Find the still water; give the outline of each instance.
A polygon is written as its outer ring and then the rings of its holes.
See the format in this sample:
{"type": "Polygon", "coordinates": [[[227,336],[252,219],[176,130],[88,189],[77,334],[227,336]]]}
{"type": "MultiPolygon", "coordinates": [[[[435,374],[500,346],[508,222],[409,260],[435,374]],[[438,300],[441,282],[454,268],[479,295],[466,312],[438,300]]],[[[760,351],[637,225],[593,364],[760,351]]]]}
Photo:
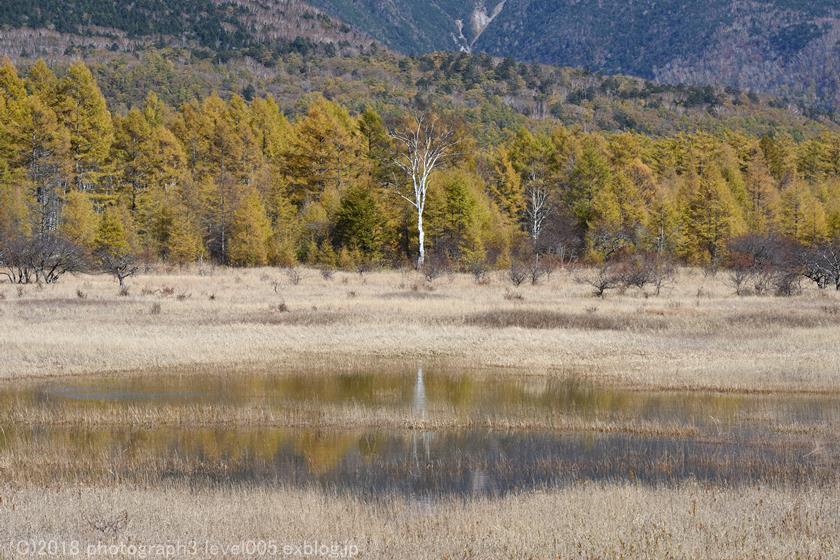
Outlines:
{"type": "Polygon", "coordinates": [[[196,483],[316,486],[364,495],[394,493],[412,496],[459,495],[497,495],[521,489],[569,484],[584,480],[617,480],[662,485],[691,479],[716,484],[836,481],[840,457],[836,428],[840,423],[840,397],[787,395],[777,396],[630,391],[573,379],[480,375],[410,368],[405,371],[338,374],[256,374],[149,376],[47,382],[21,390],[0,390],[0,406],[40,412],[40,422],[4,421],[0,438],[0,457],[27,458],[42,475],[77,479],[174,480],[196,483]],[[285,410],[316,415],[325,409],[347,414],[347,425],[319,430],[317,420],[304,427],[243,426],[220,412],[218,422],[189,423],[189,416],[197,410],[268,410],[281,417],[285,410]],[[180,417],[178,425],[161,426],[140,413],[135,421],[78,423],[79,418],[97,418],[118,411],[166,410],[166,418],[180,417]],[[414,428],[366,421],[381,416],[416,420],[414,428]],[[497,425],[505,419],[505,429],[482,427],[497,425]],[[437,428],[436,418],[448,419],[437,428]]]}

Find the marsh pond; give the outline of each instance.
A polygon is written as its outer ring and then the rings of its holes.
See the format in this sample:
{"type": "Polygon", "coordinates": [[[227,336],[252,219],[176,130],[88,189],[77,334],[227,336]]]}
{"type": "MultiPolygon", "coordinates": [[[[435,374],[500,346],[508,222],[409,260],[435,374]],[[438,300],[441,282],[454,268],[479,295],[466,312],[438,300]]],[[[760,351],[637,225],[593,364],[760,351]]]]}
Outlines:
{"type": "Polygon", "coordinates": [[[175,480],[193,484],[311,486],[362,495],[398,494],[414,497],[492,495],[586,481],[621,481],[657,485],[694,480],[706,484],[803,483],[836,481],[840,460],[840,395],[746,394],[631,390],[570,378],[484,373],[461,373],[443,369],[407,367],[402,371],[332,373],[228,373],[78,378],[32,382],[23,387],[0,386],[0,461],[29,465],[16,471],[45,483],[54,480],[152,482],[175,480]]]}

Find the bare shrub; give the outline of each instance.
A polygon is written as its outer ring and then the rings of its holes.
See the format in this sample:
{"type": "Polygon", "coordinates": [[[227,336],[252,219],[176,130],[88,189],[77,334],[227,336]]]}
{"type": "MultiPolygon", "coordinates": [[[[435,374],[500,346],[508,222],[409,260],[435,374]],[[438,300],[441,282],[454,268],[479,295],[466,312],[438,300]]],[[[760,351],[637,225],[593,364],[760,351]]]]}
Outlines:
{"type": "Polygon", "coordinates": [[[335,269],[331,267],[325,267],[320,268],[320,274],[322,278],[327,281],[333,281],[335,273],[335,269]]]}
{"type": "Polygon", "coordinates": [[[642,290],[649,286],[653,286],[655,295],[660,295],[662,288],[674,279],[676,270],[672,262],[666,256],[655,253],[642,253],[629,256],[613,264],[614,272],[620,284],[621,289],[633,287],[642,290]]]}
{"type": "Polygon", "coordinates": [[[769,236],[753,235],[744,235],[731,240],[729,244],[728,277],[728,282],[735,290],[737,295],[742,296],[753,292],[759,294],[765,293],[771,282],[771,278],[774,271],[774,241],[769,236]]]}
{"type": "Polygon", "coordinates": [[[420,269],[426,281],[431,284],[437,279],[449,273],[450,269],[450,262],[446,255],[436,252],[424,259],[422,267],[420,269]]]}
{"type": "Polygon", "coordinates": [[[112,518],[92,519],[86,518],[85,520],[91,528],[102,534],[111,536],[115,538],[125,529],[129,521],[129,516],[127,511],[124,511],[112,518]]]}
{"type": "Polygon", "coordinates": [[[76,295],[78,299],[83,300],[87,299],[87,295],[83,290],[79,289],[76,290],[76,295]]]}
{"type": "Polygon", "coordinates": [[[521,293],[514,290],[506,289],[504,296],[503,296],[505,300],[510,301],[524,301],[524,298],[521,293]]]}
{"type": "Polygon", "coordinates": [[[114,253],[110,251],[104,250],[96,253],[97,266],[104,272],[113,276],[118,282],[120,287],[123,288],[125,279],[137,273],[140,268],[134,255],[127,254],[114,253]]]}
{"type": "Polygon", "coordinates": [[[620,288],[622,285],[622,281],[621,277],[613,264],[605,262],[602,266],[577,278],[578,282],[590,285],[592,287],[594,296],[603,298],[609,290],[620,288]]]}
{"type": "Polygon", "coordinates": [[[290,284],[296,286],[300,284],[302,277],[301,272],[297,268],[293,267],[284,268],[284,272],[290,284]]]}
{"type": "Polygon", "coordinates": [[[549,272],[543,259],[539,255],[532,260],[530,268],[529,275],[532,285],[537,285],[541,279],[549,274],[549,272]]]}
{"type": "Polygon", "coordinates": [[[488,264],[483,260],[477,260],[468,264],[468,269],[474,280],[477,285],[486,285],[489,283],[488,272],[488,264]]]}
{"type": "Polygon", "coordinates": [[[31,238],[18,237],[0,242],[0,264],[3,268],[0,274],[7,277],[11,283],[21,284],[36,283],[56,283],[63,274],[86,271],[88,264],[84,252],[77,244],[64,237],[50,233],[38,235],[31,238]]]}
{"type": "Polygon", "coordinates": [[[772,283],[775,295],[779,296],[788,297],[801,294],[802,290],[801,282],[802,276],[798,270],[784,270],[778,272],[773,276],[772,283]]]}
{"type": "Polygon", "coordinates": [[[514,287],[519,287],[528,277],[530,273],[530,267],[528,263],[518,259],[514,259],[511,263],[511,265],[508,271],[508,278],[514,287]]]}
{"type": "Polygon", "coordinates": [[[803,275],[814,282],[821,289],[826,289],[829,285],[833,285],[836,291],[840,291],[840,236],[836,236],[833,240],[802,251],[802,257],[803,275]]]}
{"type": "Polygon", "coordinates": [[[150,313],[153,315],[159,315],[161,312],[161,308],[162,310],[161,304],[157,302],[156,302],[154,303],[153,303],[150,309],[150,313]]]}

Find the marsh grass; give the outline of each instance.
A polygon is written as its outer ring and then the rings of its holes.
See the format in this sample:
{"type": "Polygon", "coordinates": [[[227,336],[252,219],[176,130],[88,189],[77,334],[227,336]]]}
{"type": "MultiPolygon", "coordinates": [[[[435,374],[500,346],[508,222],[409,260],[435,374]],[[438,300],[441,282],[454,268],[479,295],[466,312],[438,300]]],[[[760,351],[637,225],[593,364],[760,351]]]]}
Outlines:
{"type": "Polygon", "coordinates": [[[664,319],[636,314],[606,315],[594,313],[569,313],[554,311],[526,309],[501,309],[471,314],[465,317],[465,325],[476,326],[500,329],[513,327],[527,329],[575,329],[591,331],[611,330],[648,331],[663,330],[669,328],[669,323],[664,319]]]}
{"type": "Polygon", "coordinates": [[[655,488],[623,483],[590,483],[568,488],[539,490],[498,499],[444,500],[430,503],[395,497],[372,502],[343,494],[312,489],[195,488],[171,482],[156,488],[140,485],[73,486],[54,488],[0,486],[1,541],[43,537],[91,542],[158,543],[198,540],[226,544],[239,542],[243,537],[273,539],[292,544],[315,540],[357,544],[362,559],[416,558],[421,560],[446,558],[505,559],[536,558],[699,558],[718,560],[741,558],[828,560],[840,556],[840,487],[726,489],[691,483],[655,488]],[[98,526],[118,527],[106,535],[98,526]]]}
{"type": "Polygon", "coordinates": [[[218,267],[208,272],[198,270],[152,271],[130,280],[130,296],[118,297],[110,280],[99,276],[65,277],[60,284],[40,290],[21,290],[19,297],[0,300],[0,353],[5,357],[0,379],[100,373],[161,368],[225,368],[273,364],[286,367],[332,367],[345,363],[446,361],[454,367],[504,369],[539,376],[571,372],[591,378],[636,387],[712,389],[726,391],[837,391],[840,373],[839,293],[810,290],[795,298],[736,297],[725,281],[693,270],[681,270],[673,287],[661,297],[647,297],[634,290],[597,300],[569,274],[560,272],[538,285],[523,284],[509,300],[510,286],[503,274],[487,274],[487,285],[477,286],[472,275],[454,275],[436,283],[434,292],[425,291],[423,277],[411,272],[337,273],[334,281],[304,270],[298,284],[282,280],[282,294],[260,277],[282,278],[282,271],[267,269],[235,270],[218,267]],[[285,304],[289,313],[277,313],[277,304],[285,304]],[[76,290],[83,289],[88,299],[78,299],[76,290]],[[165,302],[165,313],[154,306],[165,302]],[[179,300],[177,294],[193,295],[179,300]]]}
{"type": "MultiPolygon", "coordinates": [[[[554,411],[538,414],[507,409],[491,414],[464,414],[446,406],[421,419],[397,409],[373,409],[357,404],[289,404],[283,407],[204,405],[182,407],[147,405],[52,410],[23,401],[2,403],[0,439],[0,542],[48,536],[68,540],[153,543],[206,538],[233,544],[244,537],[357,542],[364,558],[583,558],[831,559],[840,557],[840,489],[837,485],[837,416],[815,423],[759,410],[751,420],[773,426],[743,444],[777,449],[792,460],[783,466],[756,453],[737,465],[723,456],[698,457],[711,468],[745,469],[770,482],[727,486],[713,483],[642,484],[627,473],[624,482],[579,482],[563,488],[538,488],[494,498],[418,500],[390,494],[368,499],[332,489],[230,484],[230,469],[241,465],[220,455],[204,458],[134,453],[130,445],[114,448],[103,435],[99,452],[81,458],[72,451],[79,440],[71,435],[44,448],[20,434],[28,431],[89,430],[91,442],[110,428],[133,430],[139,442],[152,429],[196,430],[289,429],[308,431],[314,441],[327,430],[384,429],[414,434],[437,430],[470,429],[490,433],[542,431],[691,439],[733,445],[732,434],[712,423],[641,420],[630,415],[583,418],[554,411]]],[[[204,267],[196,269],[152,271],[130,280],[129,294],[118,296],[110,279],[96,276],[69,277],[45,289],[0,289],[0,353],[4,361],[0,381],[17,385],[52,376],[167,373],[237,375],[243,372],[286,369],[314,376],[419,363],[473,371],[478,375],[524,375],[539,380],[570,374],[632,389],[710,391],[736,395],[752,393],[838,395],[840,380],[840,295],[808,289],[795,298],[735,297],[723,279],[684,269],[661,298],[632,290],[597,300],[568,273],[558,272],[535,287],[524,283],[514,292],[504,274],[485,274],[479,287],[471,275],[452,275],[431,285],[413,271],[326,275],[301,271],[245,270],[204,267]]],[[[665,473],[678,466],[679,456],[651,466],[665,473]]],[[[573,472],[577,465],[550,458],[548,467],[573,472]]],[[[499,467],[514,473],[519,466],[509,461],[499,467]]]]}

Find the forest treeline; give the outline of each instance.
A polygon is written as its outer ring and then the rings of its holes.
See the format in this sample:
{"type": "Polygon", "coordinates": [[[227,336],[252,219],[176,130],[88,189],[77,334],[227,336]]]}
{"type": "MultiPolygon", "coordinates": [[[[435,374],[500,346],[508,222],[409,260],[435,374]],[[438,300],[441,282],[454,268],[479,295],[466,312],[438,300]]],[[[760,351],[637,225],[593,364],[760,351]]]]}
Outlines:
{"type": "MultiPolygon", "coordinates": [[[[398,164],[401,147],[391,134],[410,121],[408,114],[381,115],[370,106],[357,115],[315,93],[307,99],[306,110],[290,121],[272,98],[208,97],[170,108],[151,92],[141,106],[113,115],[87,66],[77,61],[59,78],[40,60],[22,76],[8,60],[0,66],[0,248],[43,237],[58,238],[89,254],[127,255],[179,265],[205,260],[236,266],[305,264],[324,267],[398,266],[413,259],[417,251],[416,211],[406,201],[410,181],[398,164]]],[[[480,267],[506,267],[524,253],[600,262],[615,253],[653,253],[691,264],[718,264],[726,257],[732,240],[750,234],[775,235],[809,246],[840,236],[840,135],[829,133],[799,142],[784,134],[757,137],[734,131],[655,137],[632,133],[588,132],[558,125],[550,130],[513,129],[497,145],[480,145],[458,113],[441,111],[437,118],[458,140],[450,158],[432,174],[425,214],[428,259],[465,271],[480,267]]]]}

